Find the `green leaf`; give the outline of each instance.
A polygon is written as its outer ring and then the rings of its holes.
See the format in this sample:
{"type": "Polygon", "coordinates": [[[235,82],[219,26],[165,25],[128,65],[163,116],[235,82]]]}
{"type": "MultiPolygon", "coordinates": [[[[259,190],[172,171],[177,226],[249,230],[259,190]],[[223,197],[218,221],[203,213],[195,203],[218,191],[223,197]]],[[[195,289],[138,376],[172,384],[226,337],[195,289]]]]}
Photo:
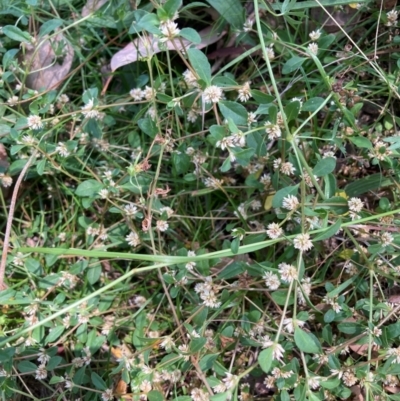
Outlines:
{"type": "Polygon", "coordinates": [[[337,185],[335,176],[333,174],[329,174],[325,176],[324,177],[324,184],[325,182],[324,189],[324,194],[326,198],[330,198],[334,196],[337,191],[337,185]]]}
{"type": "Polygon", "coordinates": [[[302,65],[307,59],[307,58],[295,56],[294,56],[288,60],[284,65],[282,69],[282,74],[288,74],[293,72],[299,69],[302,65]]]}
{"type": "Polygon", "coordinates": [[[292,101],[284,108],[284,112],[286,117],[287,122],[289,122],[296,119],[298,116],[300,109],[300,102],[298,101],[292,101]]]}
{"type": "Polygon", "coordinates": [[[44,22],[41,26],[39,32],[39,36],[42,37],[50,33],[58,28],[63,24],[63,20],[59,19],[54,19],[44,22]]]}
{"type": "Polygon", "coordinates": [[[336,297],[342,292],[358,278],[358,276],[353,276],[341,284],[333,290],[329,292],[328,292],[327,296],[330,298],[332,298],[336,297]]]}
{"type": "Polygon", "coordinates": [[[257,104],[269,104],[275,101],[275,100],[274,96],[273,96],[266,94],[263,92],[262,91],[253,89],[254,90],[251,90],[252,97],[253,97],[257,104]]]}
{"type": "Polygon", "coordinates": [[[220,354],[206,354],[199,362],[199,366],[202,371],[205,371],[212,368],[219,355],[220,354]]]}
{"type": "Polygon", "coordinates": [[[208,60],[204,53],[199,50],[195,48],[191,48],[187,50],[187,54],[192,67],[200,79],[203,80],[209,87],[211,84],[211,68],[208,60]]]}
{"type": "Polygon", "coordinates": [[[355,137],[349,137],[348,139],[355,145],[359,148],[373,149],[372,148],[373,146],[371,142],[368,138],[359,136],[355,137]]]}
{"type": "Polygon", "coordinates": [[[23,42],[29,44],[30,44],[32,39],[29,33],[27,32],[23,32],[22,30],[15,26],[11,25],[7,25],[2,28],[3,35],[4,34],[11,39],[19,42],[23,42]]]}
{"type": "Polygon", "coordinates": [[[65,378],[60,376],[52,376],[49,382],[50,385],[54,384],[63,383],[65,382],[65,378]]]}
{"type": "Polygon", "coordinates": [[[62,325],[52,328],[51,330],[47,336],[46,335],[45,341],[44,341],[46,345],[49,343],[54,342],[59,339],[59,338],[63,333],[65,331],[65,327],[62,325]]]}
{"type": "Polygon", "coordinates": [[[190,352],[197,352],[201,350],[203,348],[207,341],[207,339],[202,337],[198,337],[200,338],[193,338],[190,343],[189,350],[190,348],[190,352]]]}
{"type": "Polygon", "coordinates": [[[154,121],[149,118],[143,118],[138,121],[138,125],[141,130],[147,135],[153,139],[155,138],[158,133],[158,129],[154,121]]]}
{"type": "Polygon", "coordinates": [[[221,101],[217,104],[221,113],[226,119],[231,118],[236,125],[247,125],[247,115],[248,117],[247,109],[242,105],[236,102],[228,101],[221,101]]]}
{"type": "Polygon", "coordinates": [[[258,361],[261,368],[265,373],[269,373],[271,369],[271,367],[273,359],[273,350],[272,346],[268,348],[261,351],[258,357],[258,361]]]}
{"type": "Polygon", "coordinates": [[[350,197],[356,197],[365,193],[369,191],[378,189],[382,187],[391,185],[393,182],[389,177],[385,177],[380,173],[375,173],[377,174],[372,174],[357,180],[347,185],[345,189],[346,194],[350,197]]]}
{"type": "Polygon", "coordinates": [[[297,186],[288,186],[279,190],[274,196],[272,202],[272,207],[275,208],[281,208],[282,206],[283,198],[287,197],[288,195],[292,195],[296,196],[298,192],[299,185],[295,185],[297,186]]]}
{"type": "Polygon", "coordinates": [[[163,9],[165,10],[169,17],[171,19],[177,11],[181,8],[182,4],[182,0],[169,0],[163,5],[163,9]]]}
{"type": "Polygon", "coordinates": [[[244,20],[244,10],[240,0],[206,0],[210,5],[216,9],[221,16],[223,18],[231,25],[235,28],[241,30],[245,21],[244,20]]]}
{"type": "Polygon", "coordinates": [[[47,161],[46,159],[41,159],[37,164],[36,168],[37,172],[40,176],[44,174],[45,169],[47,161]]]}
{"type": "Polygon", "coordinates": [[[58,355],[51,357],[51,358],[48,363],[47,362],[46,369],[49,371],[55,369],[63,360],[64,359],[60,356],[56,356],[58,355]]]}
{"type": "Polygon", "coordinates": [[[334,170],[336,166],[336,159],[332,157],[328,157],[320,160],[318,162],[314,168],[313,170],[313,174],[318,177],[327,176],[325,175],[329,174],[334,171],[334,170]]]}
{"type": "Polygon", "coordinates": [[[362,333],[365,329],[361,324],[353,322],[342,322],[337,325],[338,330],[343,333],[351,335],[357,335],[362,333]]]}
{"type": "Polygon", "coordinates": [[[311,333],[309,333],[305,331],[298,327],[295,328],[294,339],[297,347],[302,351],[307,353],[311,353],[318,354],[322,352],[322,349],[320,344],[317,338],[311,333]]]}
{"type": "Polygon", "coordinates": [[[152,13],[147,13],[143,15],[142,15],[137,22],[133,27],[136,28],[134,32],[138,32],[142,30],[143,30],[147,31],[156,35],[161,35],[161,32],[159,28],[160,21],[156,15],[152,13]]]}
{"type": "Polygon", "coordinates": [[[225,172],[229,171],[231,167],[231,163],[229,157],[228,158],[227,157],[220,168],[221,172],[225,172]]]}
{"type": "Polygon", "coordinates": [[[147,397],[149,401],[164,401],[164,397],[162,393],[161,392],[156,390],[153,390],[148,393],[147,392],[147,397]]]}
{"type": "Polygon", "coordinates": [[[91,379],[92,383],[96,389],[103,391],[107,389],[108,387],[104,380],[95,372],[92,372],[91,375],[91,379]]]}
{"type": "Polygon", "coordinates": [[[99,280],[102,272],[102,269],[100,264],[95,265],[95,266],[88,268],[87,273],[87,279],[89,283],[93,285],[94,284],[99,280]]]}
{"type": "Polygon", "coordinates": [[[326,209],[335,214],[340,215],[344,214],[348,212],[348,204],[346,199],[342,197],[334,197],[327,199],[317,205],[316,209],[326,209]]]}
{"type": "Polygon", "coordinates": [[[93,179],[88,179],[90,180],[85,181],[78,185],[77,190],[76,188],[75,194],[80,197],[92,197],[98,194],[99,191],[103,188],[103,184],[93,179]]]}
{"type": "Polygon", "coordinates": [[[191,28],[182,28],[180,31],[179,36],[180,36],[186,39],[195,44],[200,44],[201,42],[201,38],[197,31],[191,28]]]}
{"type": "Polygon", "coordinates": [[[240,239],[238,238],[234,238],[231,243],[231,244],[230,248],[233,254],[237,254],[238,252],[238,251],[240,244],[240,239]]]}
{"type": "Polygon", "coordinates": [[[245,167],[249,165],[251,157],[253,156],[255,152],[254,149],[249,148],[247,149],[236,148],[231,150],[233,154],[234,154],[236,158],[236,162],[240,165],[245,167]],[[237,150],[237,149],[239,149],[241,150],[237,150]]]}
{"type": "Polygon", "coordinates": [[[36,371],[37,367],[37,365],[29,361],[25,361],[27,360],[23,361],[22,361],[17,364],[17,370],[21,373],[33,373],[36,371]]]}
{"type": "Polygon", "coordinates": [[[302,107],[302,111],[314,112],[318,110],[323,107],[324,103],[325,103],[325,99],[320,97],[314,97],[305,102],[302,107]]]}
{"type": "MultiPolygon", "coordinates": [[[[274,301],[279,305],[285,305],[286,301],[287,301],[288,291],[287,289],[281,289],[271,293],[271,296],[274,301]]],[[[288,305],[292,305],[294,301],[294,297],[292,293],[291,293],[289,297],[288,305]]]]}
{"type": "Polygon", "coordinates": [[[342,223],[342,220],[339,218],[334,224],[329,227],[323,232],[319,234],[315,237],[314,236],[313,241],[319,241],[324,240],[330,238],[337,233],[337,232],[340,228],[342,223]]]}

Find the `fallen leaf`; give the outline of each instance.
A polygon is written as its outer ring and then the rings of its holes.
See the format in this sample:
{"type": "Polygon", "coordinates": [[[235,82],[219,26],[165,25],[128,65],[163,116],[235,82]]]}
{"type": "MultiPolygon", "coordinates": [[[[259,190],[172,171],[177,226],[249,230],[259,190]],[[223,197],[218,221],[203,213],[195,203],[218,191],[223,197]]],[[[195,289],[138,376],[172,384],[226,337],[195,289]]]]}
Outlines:
{"type": "MultiPolygon", "coordinates": [[[[159,43],[159,39],[150,34],[147,36],[143,36],[136,38],[133,42],[129,43],[126,47],[114,54],[111,60],[111,69],[113,72],[117,69],[123,66],[137,61],[141,58],[146,58],[163,51],[167,48],[173,51],[177,49],[180,51],[185,48],[190,46],[191,42],[185,39],[174,39],[165,43],[166,47],[161,49],[158,44],[159,43]]],[[[226,31],[218,33],[213,26],[211,26],[199,32],[201,39],[201,43],[195,46],[196,48],[201,49],[217,41],[226,34],[226,31]]]]}
{"type": "Polygon", "coordinates": [[[36,90],[42,90],[53,89],[63,82],[70,70],[73,62],[74,52],[72,46],[64,36],[60,33],[50,38],[46,35],[38,40],[38,42],[35,46],[30,44],[26,46],[26,51],[23,57],[23,62],[27,67],[29,73],[26,80],[26,85],[30,88],[36,90]]]}

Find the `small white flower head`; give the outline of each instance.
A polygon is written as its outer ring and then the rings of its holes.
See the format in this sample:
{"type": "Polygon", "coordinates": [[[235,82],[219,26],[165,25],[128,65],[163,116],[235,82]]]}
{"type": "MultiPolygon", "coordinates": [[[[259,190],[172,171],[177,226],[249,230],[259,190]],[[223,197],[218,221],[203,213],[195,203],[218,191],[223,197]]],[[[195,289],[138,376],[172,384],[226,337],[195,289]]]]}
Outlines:
{"type": "Polygon", "coordinates": [[[11,176],[7,174],[1,173],[0,174],[0,181],[2,186],[6,188],[11,186],[13,182],[13,180],[11,176]]]}
{"type": "Polygon", "coordinates": [[[306,251],[312,248],[313,246],[312,242],[310,239],[310,235],[306,233],[307,234],[300,234],[294,238],[294,247],[302,252],[306,251]]]}
{"type": "Polygon", "coordinates": [[[382,233],[380,238],[382,246],[384,247],[388,246],[393,242],[394,238],[389,232],[385,232],[383,233],[382,233]]]}
{"type": "Polygon", "coordinates": [[[273,350],[272,358],[273,360],[277,360],[282,362],[282,359],[284,354],[284,350],[282,346],[278,343],[274,342],[271,346],[273,350]]]}
{"type": "Polygon", "coordinates": [[[130,203],[124,206],[124,212],[127,216],[131,217],[135,215],[138,211],[138,208],[132,203],[130,203]]]}
{"type": "Polygon", "coordinates": [[[387,20],[386,26],[391,27],[391,26],[395,26],[397,25],[398,15],[398,11],[396,10],[391,10],[386,14],[387,18],[388,22],[387,20]]]}
{"type": "Polygon", "coordinates": [[[231,391],[235,389],[238,384],[239,380],[238,376],[234,375],[233,375],[230,373],[225,373],[227,377],[222,380],[224,382],[226,389],[231,391]]]}
{"type": "Polygon", "coordinates": [[[268,289],[274,291],[278,289],[280,285],[280,281],[278,276],[277,275],[269,271],[264,273],[263,278],[265,280],[265,284],[268,289]]]}
{"type": "Polygon", "coordinates": [[[62,104],[66,104],[70,101],[69,97],[65,94],[61,94],[58,98],[58,101],[62,104]]]}
{"type": "Polygon", "coordinates": [[[50,355],[46,354],[45,349],[41,348],[40,347],[40,351],[37,359],[41,364],[46,365],[51,358],[50,355]]]}
{"type": "Polygon", "coordinates": [[[128,244],[134,247],[138,246],[140,244],[140,240],[139,236],[135,231],[131,231],[126,237],[126,242],[127,240],[128,244]]]}
{"type": "Polygon", "coordinates": [[[47,378],[47,371],[45,365],[46,364],[41,364],[35,372],[35,378],[38,380],[43,380],[47,378]]]}
{"type": "Polygon", "coordinates": [[[253,112],[248,112],[247,122],[249,125],[253,123],[256,123],[257,121],[257,117],[255,113],[253,112]]]}
{"type": "Polygon", "coordinates": [[[164,37],[160,39],[161,43],[172,39],[179,34],[180,30],[178,27],[177,23],[174,22],[170,20],[169,20],[162,22],[160,25],[160,29],[164,37]]]}
{"type": "Polygon", "coordinates": [[[392,359],[392,364],[395,363],[400,363],[400,347],[396,347],[398,348],[389,348],[386,352],[386,354],[385,359],[389,359],[390,357],[394,357],[393,361],[392,359]]]}
{"type": "Polygon", "coordinates": [[[280,126],[276,124],[273,124],[268,121],[264,124],[266,126],[265,131],[268,135],[268,137],[270,140],[274,140],[281,137],[282,134],[280,126]]]}
{"type": "Polygon", "coordinates": [[[67,148],[67,147],[64,142],[59,142],[56,148],[55,149],[58,154],[62,157],[67,157],[71,154],[70,153],[67,148]]]}
{"type": "Polygon", "coordinates": [[[156,90],[151,87],[150,87],[146,85],[144,90],[143,93],[144,98],[148,101],[151,101],[154,97],[155,99],[156,94],[156,90]]]}
{"type": "Polygon", "coordinates": [[[280,165],[280,169],[281,173],[289,176],[294,174],[296,170],[292,163],[288,162],[285,162],[280,165]]]}
{"type": "Polygon", "coordinates": [[[293,333],[295,328],[298,327],[303,327],[305,323],[304,321],[296,319],[289,318],[285,318],[283,322],[283,323],[285,330],[289,333],[293,333]]]}
{"type": "Polygon", "coordinates": [[[308,45],[309,52],[310,51],[313,55],[317,55],[318,53],[318,44],[314,42],[313,42],[308,45]]]}
{"type": "Polygon", "coordinates": [[[161,232],[165,232],[168,229],[169,225],[166,221],[162,220],[158,220],[156,224],[156,226],[157,230],[161,232]]]}
{"type": "Polygon", "coordinates": [[[160,344],[160,347],[168,351],[170,351],[175,345],[175,344],[171,337],[167,336],[160,344]]]}
{"type": "Polygon", "coordinates": [[[261,202],[258,200],[253,200],[250,202],[250,206],[251,210],[256,211],[260,210],[262,206],[261,202]]]}
{"type": "Polygon", "coordinates": [[[283,198],[282,207],[288,210],[293,211],[297,209],[300,203],[297,197],[293,195],[289,195],[283,198]]]}
{"type": "Polygon", "coordinates": [[[321,36],[321,31],[319,30],[315,30],[317,31],[312,31],[309,35],[310,39],[315,42],[318,41],[321,36]]]}
{"type": "Polygon", "coordinates": [[[187,114],[187,120],[192,123],[195,123],[198,118],[198,113],[193,109],[191,109],[187,114]]]}
{"type": "Polygon", "coordinates": [[[254,19],[250,18],[247,18],[243,26],[243,31],[246,32],[250,32],[254,23],[254,19]]]}
{"type": "Polygon", "coordinates": [[[188,86],[190,88],[198,87],[199,86],[196,77],[191,70],[187,69],[183,74],[183,77],[185,82],[188,86]]]}
{"type": "MultiPolygon", "coordinates": [[[[193,270],[196,265],[196,262],[192,261],[191,261],[187,263],[186,263],[185,267],[190,271],[194,271],[193,270]]],[[[193,251],[188,251],[187,256],[190,257],[196,256],[196,253],[193,251]]]]}
{"type": "Polygon", "coordinates": [[[387,157],[391,155],[392,153],[388,146],[390,144],[385,143],[382,141],[378,141],[374,144],[374,148],[369,151],[368,156],[371,158],[375,158],[381,161],[384,161],[387,157]]]}
{"type": "Polygon", "coordinates": [[[250,86],[250,82],[246,82],[238,91],[239,95],[238,97],[241,102],[245,102],[245,101],[249,100],[252,95],[251,94],[250,86]]]}
{"type": "MultiPolygon", "coordinates": [[[[270,223],[267,227],[266,234],[267,232],[268,237],[272,239],[276,239],[282,236],[283,234],[283,229],[276,223],[270,223]]],[[[295,198],[296,200],[298,199],[296,198],[295,198]]]]}
{"type": "Polygon", "coordinates": [[[382,335],[382,331],[379,327],[375,326],[374,327],[371,331],[371,334],[375,336],[376,337],[380,337],[382,335]]]}
{"type": "Polygon", "coordinates": [[[43,123],[41,117],[37,115],[30,115],[27,119],[27,121],[28,127],[34,130],[38,130],[43,128],[43,123]]]}
{"type": "Polygon", "coordinates": [[[292,265],[285,263],[281,263],[278,265],[280,276],[281,274],[281,279],[283,282],[290,283],[294,280],[298,280],[298,273],[296,268],[292,265]]]}
{"type": "Polygon", "coordinates": [[[152,385],[150,381],[146,380],[144,380],[139,386],[139,388],[141,392],[146,394],[150,392],[152,389],[152,385]]]}
{"type": "Polygon", "coordinates": [[[160,212],[163,213],[165,212],[167,216],[167,218],[173,217],[171,216],[174,214],[174,210],[171,208],[167,206],[160,208],[160,212]]]}
{"type": "Polygon", "coordinates": [[[143,99],[144,95],[143,91],[139,88],[135,88],[135,89],[130,90],[129,94],[133,99],[135,101],[141,101],[143,99]]]}
{"type": "Polygon", "coordinates": [[[108,389],[104,391],[101,396],[102,400],[103,401],[110,401],[114,399],[113,392],[113,390],[112,389],[108,389]]]}
{"type": "Polygon", "coordinates": [[[109,191],[108,190],[104,188],[105,189],[101,189],[99,192],[99,195],[101,199],[107,199],[109,195],[109,191]]]}
{"type": "Polygon", "coordinates": [[[199,388],[194,388],[191,392],[191,397],[193,401],[209,401],[210,397],[208,393],[203,390],[199,388]]]}
{"type": "Polygon", "coordinates": [[[348,202],[348,206],[350,210],[351,211],[357,213],[358,213],[363,209],[364,205],[360,198],[352,197],[348,202]]]}
{"type": "Polygon", "coordinates": [[[315,390],[319,388],[320,384],[320,382],[319,377],[313,376],[315,377],[309,377],[308,380],[308,385],[311,389],[315,390]]]}
{"type": "Polygon", "coordinates": [[[204,90],[203,94],[203,98],[205,102],[210,103],[217,103],[222,99],[223,93],[222,88],[219,87],[215,85],[211,85],[204,90]]]}
{"type": "Polygon", "coordinates": [[[12,97],[8,98],[7,103],[9,106],[13,107],[17,105],[19,100],[18,96],[10,96],[12,97]]]}
{"type": "Polygon", "coordinates": [[[266,47],[266,53],[269,60],[271,61],[275,58],[275,54],[273,49],[272,46],[268,46],[270,47],[266,47]]]}
{"type": "Polygon", "coordinates": [[[89,118],[97,119],[100,118],[100,114],[98,110],[95,108],[94,101],[93,99],[89,99],[89,101],[80,109],[83,111],[81,111],[84,116],[84,117],[89,118]]]}

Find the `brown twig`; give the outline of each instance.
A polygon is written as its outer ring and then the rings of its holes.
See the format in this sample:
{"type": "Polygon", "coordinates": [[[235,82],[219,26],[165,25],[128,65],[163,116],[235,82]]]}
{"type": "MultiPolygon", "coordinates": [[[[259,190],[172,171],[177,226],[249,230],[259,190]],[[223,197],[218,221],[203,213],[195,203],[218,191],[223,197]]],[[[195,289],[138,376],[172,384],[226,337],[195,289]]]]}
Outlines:
{"type": "Polygon", "coordinates": [[[20,185],[21,185],[23,178],[32,162],[36,156],[36,152],[35,150],[23,168],[16,182],[13,192],[11,200],[7,222],[5,234],[4,238],[3,249],[0,267],[0,290],[3,290],[9,287],[4,283],[5,272],[8,250],[10,237],[15,206],[20,185]]]}

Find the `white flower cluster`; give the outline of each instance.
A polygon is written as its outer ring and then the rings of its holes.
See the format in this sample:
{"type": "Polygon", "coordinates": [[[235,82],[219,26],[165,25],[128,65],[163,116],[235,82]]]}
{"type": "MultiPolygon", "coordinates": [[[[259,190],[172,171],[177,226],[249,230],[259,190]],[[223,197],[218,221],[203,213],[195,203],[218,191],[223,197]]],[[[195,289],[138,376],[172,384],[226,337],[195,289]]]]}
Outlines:
{"type": "Polygon", "coordinates": [[[204,283],[197,283],[194,289],[196,293],[198,293],[203,302],[204,305],[213,308],[217,308],[221,306],[221,302],[218,300],[217,295],[220,289],[212,282],[212,277],[208,276],[204,278],[204,283]]]}

